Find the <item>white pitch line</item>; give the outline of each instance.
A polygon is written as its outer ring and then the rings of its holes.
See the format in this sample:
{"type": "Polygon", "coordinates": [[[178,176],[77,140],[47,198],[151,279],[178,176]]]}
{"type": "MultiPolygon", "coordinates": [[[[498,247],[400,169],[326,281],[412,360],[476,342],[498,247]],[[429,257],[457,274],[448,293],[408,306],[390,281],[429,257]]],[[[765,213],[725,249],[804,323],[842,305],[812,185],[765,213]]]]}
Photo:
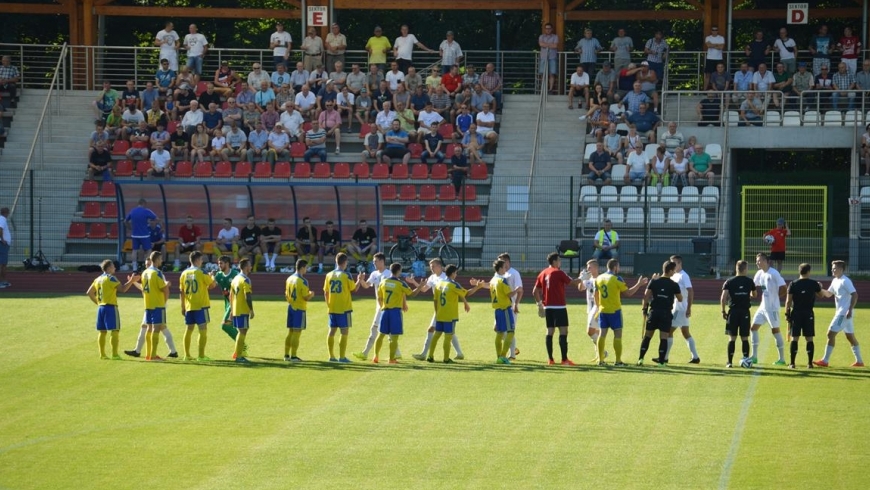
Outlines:
{"type": "Polygon", "coordinates": [[[720,475],[718,488],[724,490],[729,487],[731,474],[734,462],[739,449],[746,420],[751,407],[761,371],[757,369],[752,373],[752,378],[746,392],[741,410],[739,414],[730,445],[728,454],[726,458],[720,475]]]}

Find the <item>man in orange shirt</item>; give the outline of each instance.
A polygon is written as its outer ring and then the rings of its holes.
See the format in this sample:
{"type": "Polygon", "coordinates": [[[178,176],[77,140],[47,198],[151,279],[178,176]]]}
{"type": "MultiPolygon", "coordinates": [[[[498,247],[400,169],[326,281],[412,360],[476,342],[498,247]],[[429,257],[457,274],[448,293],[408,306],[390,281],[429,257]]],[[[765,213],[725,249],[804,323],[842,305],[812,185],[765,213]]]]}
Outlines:
{"type": "Polygon", "coordinates": [[[775,228],[765,233],[765,236],[769,235],[773,237],[774,241],[770,245],[770,251],[769,258],[774,268],[778,271],[782,271],[782,265],[785,258],[786,248],[786,238],[792,235],[785,219],[781,217],[777,219],[775,228]]]}

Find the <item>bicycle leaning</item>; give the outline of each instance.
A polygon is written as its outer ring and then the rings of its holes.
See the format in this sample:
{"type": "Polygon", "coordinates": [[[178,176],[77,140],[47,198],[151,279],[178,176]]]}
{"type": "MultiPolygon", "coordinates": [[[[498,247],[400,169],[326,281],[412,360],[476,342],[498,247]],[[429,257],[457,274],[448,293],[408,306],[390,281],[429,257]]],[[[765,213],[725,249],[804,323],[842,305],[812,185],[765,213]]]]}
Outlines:
{"type": "Polygon", "coordinates": [[[397,262],[403,265],[403,269],[411,269],[414,262],[419,260],[423,261],[437,250],[437,256],[441,258],[444,264],[458,264],[460,256],[457,250],[449,243],[443,231],[448,227],[443,227],[436,230],[432,239],[427,240],[418,236],[416,229],[410,229],[410,236],[396,236],[397,243],[390,248],[389,257],[391,263],[397,262]]]}

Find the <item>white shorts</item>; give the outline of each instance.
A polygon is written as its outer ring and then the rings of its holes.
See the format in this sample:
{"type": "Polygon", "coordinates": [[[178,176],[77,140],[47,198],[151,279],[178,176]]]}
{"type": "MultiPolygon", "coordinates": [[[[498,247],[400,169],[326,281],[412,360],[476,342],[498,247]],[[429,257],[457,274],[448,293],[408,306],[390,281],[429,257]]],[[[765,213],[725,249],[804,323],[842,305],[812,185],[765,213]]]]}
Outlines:
{"type": "Polygon", "coordinates": [[[756,312],[754,316],[752,321],[752,325],[760,325],[769,324],[771,328],[780,328],[779,314],[778,310],[774,310],[770,311],[761,309],[759,308],[756,312]]]}
{"type": "Polygon", "coordinates": [[[587,311],[587,329],[593,328],[596,329],[600,329],[598,321],[596,317],[597,311],[597,307],[587,311]]]}
{"type": "Polygon", "coordinates": [[[433,316],[431,320],[429,328],[434,328],[436,325],[436,314],[433,313],[433,316]]]}
{"type": "Polygon", "coordinates": [[[375,326],[379,327],[381,322],[381,319],[383,315],[383,311],[380,307],[379,304],[376,308],[373,321],[373,326],[375,326]]]}
{"type": "Polygon", "coordinates": [[[829,327],[829,331],[837,333],[842,332],[849,334],[854,334],[854,327],[853,318],[848,318],[844,315],[835,315],[829,327]]]}
{"type": "Polygon", "coordinates": [[[672,310],[672,328],[689,327],[689,320],[686,314],[686,308],[681,305],[679,305],[672,310]]]}

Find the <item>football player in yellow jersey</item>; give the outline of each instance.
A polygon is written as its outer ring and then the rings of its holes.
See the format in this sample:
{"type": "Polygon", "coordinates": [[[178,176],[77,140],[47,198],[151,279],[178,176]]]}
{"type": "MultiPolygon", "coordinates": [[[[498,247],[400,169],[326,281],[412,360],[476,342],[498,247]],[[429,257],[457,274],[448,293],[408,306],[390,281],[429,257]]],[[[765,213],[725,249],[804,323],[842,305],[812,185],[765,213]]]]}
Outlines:
{"type": "Polygon", "coordinates": [[[598,276],[595,281],[596,302],[599,306],[599,325],[601,332],[598,345],[599,357],[599,365],[606,365],[604,352],[608,330],[613,328],[614,334],[613,344],[616,357],[615,366],[625,366],[621,359],[622,349],[622,328],[621,299],[622,295],[632,296],[643,286],[648,283],[648,279],[643,276],[639,277],[635,285],[629,288],[619,274],[619,263],[617,259],[610,259],[607,263],[607,272],[598,276]]]}
{"type": "Polygon", "coordinates": [[[206,274],[200,269],[204,256],[202,252],[196,251],[189,254],[190,267],[183,271],[180,280],[180,295],[181,311],[185,319],[186,330],[184,336],[184,360],[210,361],[205,354],[205,349],[207,341],[207,328],[209,321],[209,313],[210,303],[208,290],[217,286],[212,275],[206,274]],[[195,327],[199,328],[198,347],[198,355],[195,359],[190,352],[192,334],[195,327]]]}
{"type": "Polygon", "coordinates": [[[483,286],[479,284],[470,290],[466,290],[455,280],[458,269],[457,265],[451,264],[443,270],[448,279],[439,281],[434,288],[435,322],[435,332],[428,351],[427,362],[434,362],[434,353],[441,335],[445,337],[443,347],[444,356],[443,362],[448,364],[454,362],[450,357],[450,352],[452,339],[459,313],[458,302],[462,299],[466,313],[470,311],[470,306],[467,300],[467,296],[474,293],[483,286]]]}
{"type": "MultiPolygon", "coordinates": [[[[136,348],[133,350],[125,350],[124,353],[129,356],[139,358],[144,347],[148,331],[147,310],[143,315],[139,334],[137,338],[136,348]]],[[[177,358],[178,356],[171,331],[167,327],[160,330],[168,347],[170,352],[168,358],[177,358]]],[[[149,256],[143,263],[146,269],[152,266],[152,262],[149,256]]],[[[141,291],[143,288],[142,282],[137,282],[133,285],[141,291]]]]}
{"type": "Polygon", "coordinates": [[[145,359],[149,361],[162,361],[163,359],[156,355],[160,334],[166,327],[166,313],[165,308],[170,292],[170,284],[165,279],[160,269],[163,261],[161,252],[155,251],[148,256],[150,264],[141,275],[141,289],[144,300],[145,312],[145,321],[147,325],[145,350],[146,354],[145,359]]]}
{"type": "Polygon", "coordinates": [[[495,274],[488,284],[484,280],[470,279],[470,285],[490,289],[491,304],[495,315],[495,345],[497,357],[496,364],[511,364],[507,355],[515,334],[515,321],[512,298],[518,293],[517,289],[512,290],[506,275],[506,261],[498,259],[492,263],[495,274]]]}
{"type": "Polygon", "coordinates": [[[398,363],[397,357],[398,343],[399,336],[403,334],[403,311],[407,311],[408,307],[405,300],[409,296],[416,296],[426,284],[418,284],[412,277],[408,277],[404,282],[401,278],[402,264],[393,262],[390,266],[391,277],[380,282],[377,300],[382,311],[382,315],[379,327],[379,333],[375,345],[375,355],[372,362],[378,363],[380,350],[386,336],[390,337],[389,353],[390,351],[389,363],[394,364],[398,363]],[[417,289],[411,290],[407,284],[413,285],[417,289]]]}
{"type": "Polygon", "coordinates": [[[309,284],[305,278],[308,262],[302,258],[296,261],[296,272],[288,277],[285,284],[285,297],[288,303],[287,318],[287,324],[288,334],[285,340],[285,351],[284,360],[296,363],[303,361],[297,355],[301,333],[307,326],[307,310],[308,302],[314,297],[315,293],[309,289],[309,284]]]}
{"type": "Polygon", "coordinates": [[[242,355],[245,347],[245,341],[246,335],[250,327],[249,320],[255,317],[252,299],[252,288],[249,276],[252,269],[251,259],[244,258],[239,261],[240,272],[232,281],[230,292],[230,301],[232,308],[232,317],[233,325],[238,331],[235,348],[234,362],[246,364],[250,362],[242,355]]]}
{"type": "Polygon", "coordinates": [[[109,359],[106,353],[105,345],[107,332],[111,332],[112,360],[121,360],[118,352],[119,342],[120,317],[118,312],[117,299],[117,291],[127,292],[140,277],[136,274],[128,275],[127,282],[122,285],[114,276],[115,268],[114,263],[107,259],[101,263],[102,274],[94,280],[86,293],[93,303],[98,306],[96,329],[98,333],[98,346],[101,359],[109,359]]]}
{"type": "Polygon", "coordinates": [[[356,291],[361,281],[365,280],[365,273],[360,273],[354,283],[350,274],[345,271],[349,257],[344,253],[338,253],[335,257],[336,268],[326,275],[323,288],[325,300],[328,308],[328,321],[329,331],[327,341],[330,362],[351,363],[346,355],[348,329],[352,326],[352,293],[356,291]],[[334,354],[334,336],[337,331],[340,331],[339,351],[340,355],[337,359],[334,354]]]}

